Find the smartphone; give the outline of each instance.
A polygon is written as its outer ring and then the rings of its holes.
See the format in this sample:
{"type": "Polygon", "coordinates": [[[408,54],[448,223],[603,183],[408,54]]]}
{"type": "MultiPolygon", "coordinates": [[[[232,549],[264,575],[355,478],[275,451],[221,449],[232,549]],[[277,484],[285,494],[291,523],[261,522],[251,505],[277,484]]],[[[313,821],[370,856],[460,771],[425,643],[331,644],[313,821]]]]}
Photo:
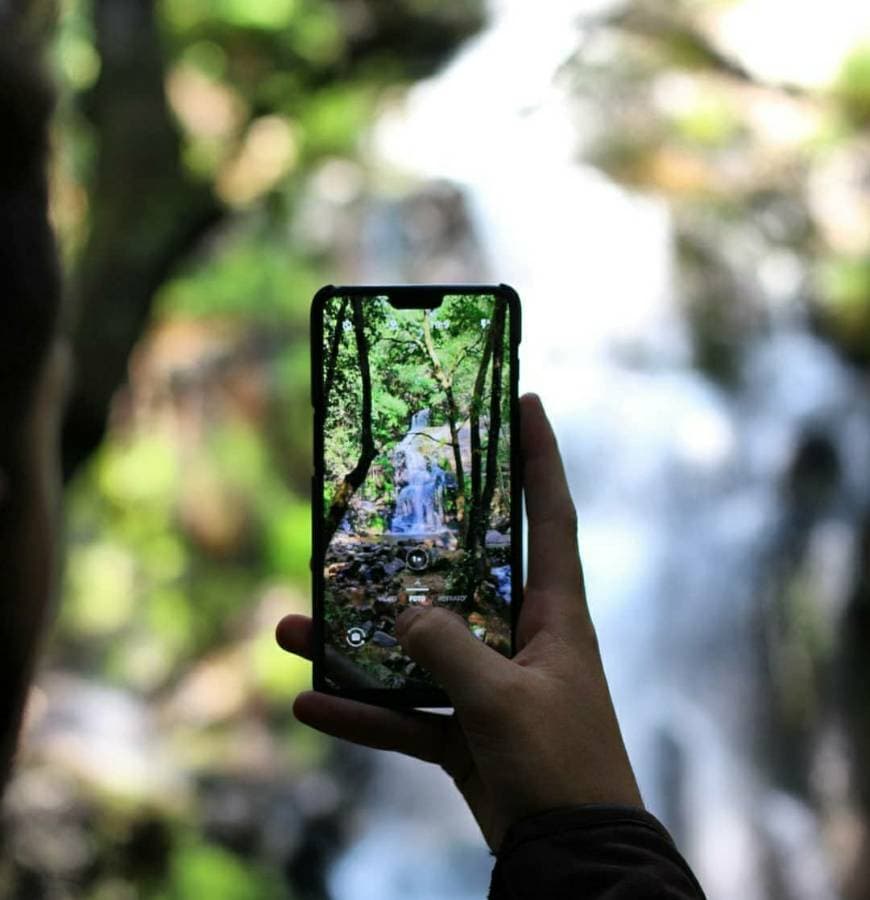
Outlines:
{"type": "Polygon", "coordinates": [[[314,647],[313,674],[315,690],[394,707],[446,707],[451,701],[429,673],[405,654],[395,635],[395,620],[402,610],[414,604],[445,606],[461,616],[475,636],[503,655],[512,656],[522,587],[521,502],[518,420],[518,350],[521,334],[519,295],[509,286],[324,286],[313,299],[311,317],[312,401],[314,412],[314,472],[312,486],[314,647]]]}

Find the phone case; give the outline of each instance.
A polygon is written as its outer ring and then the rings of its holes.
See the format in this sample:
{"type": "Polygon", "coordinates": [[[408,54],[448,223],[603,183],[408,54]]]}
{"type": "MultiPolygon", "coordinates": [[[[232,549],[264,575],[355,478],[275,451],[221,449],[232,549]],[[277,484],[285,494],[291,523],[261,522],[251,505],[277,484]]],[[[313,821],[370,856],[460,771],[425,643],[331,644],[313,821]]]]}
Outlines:
{"type": "MultiPolygon", "coordinates": [[[[491,594],[496,573],[499,597],[509,592],[510,656],[516,651],[516,625],[522,600],[522,486],[518,410],[519,346],[521,340],[521,312],[517,293],[507,285],[328,286],[321,288],[311,302],[311,400],[314,413],[312,494],[313,689],[343,697],[398,708],[450,707],[452,704],[444,691],[428,684],[425,671],[415,677],[401,673],[414,667],[397,658],[402,648],[388,631],[388,617],[383,630],[377,629],[376,610],[393,609],[410,602],[437,602],[441,606],[452,600],[450,593],[428,596],[428,584],[437,578],[429,569],[444,564],[447,558],[469,559],[462,548],[449,549],[458,540],[449,525],[441,525],[432,502],[416,502],[420,492],[429,497],[440,490],[439,498],[449,493],[450,466],[424,459],[412,442],[421,443],[444,426],[430,426],[421,411],[412,414],[407,434],[392,447],[390,459],[399,459],[394,471],[395,500],[391,510],[389,531],[384,531],[382,538],[340,533],[335,520],[342,505],[325,503],[325,431],[328,410],[324,404],[324,316],[327,304],[348,298],[342,309],[365,309],[364,298],[386,309],[382,298],[388,297],[399,310],[413,310],[436,304],[443,297],[494,297],[505,304],[509,326],[504,332],[509,377],[500,385],[508,388],[510,467],[509,547],[487,544],[496,531],[479,540],[478,554],[487,562],[494,554],[508,564],[492,568],[484,586],[491,594]],[[346,616],[340,623],[327,624],[327,582],[325,569],[329,549],[331,570],[360,573],[342,595],[351,599],[335,600],[335,590],[329,596],[332,616],[346,616]],[[363,652],[384,658],[384,665],[403,665],[393,678],[402,685],[398,687],[383,686],[382,680],[370,674],[353,656],[363,652]],[[364,572],[399,572],[390,584],[400,584],[397,593],[372,598],[364,572]],[[339,555],[338,548],[357,538],[361,543],[339,555]],[[343,633],[347,647],[337,647],[338,635],[343,633]],[[415,565],[422,564],[420,578],[414,579],[415,565]],[[399,464],[407,482],[400,488],[399,464]],[[414,525],[428,528],[421,534],[412,530],[414,525]],[[339,511],[330,519],[336,505],[339,511]]],[[[332,377],[343,333],[354,331],[348,319],[337,316],[328,356],[333,361],[332,377]]],[[[501,627],[496,618],[505,616],[503,612],[488,619],[468,615],[469,626],[481,639],[495,640],[477,620],[501,627]]],[[[451,432],[452,443],[442,442],[461,461],[464,456],[458,432],[451,432]]],[[[486,478],[478,463],[478,490],[473,496],[480,496],[480,480],[486,478]]],[[[444,579],[461,571],[457,562],[444,579]]],[[[478,434],[478,458],[482,455],[480,430],[478,434]]],[[[342,587],[352,582],[351,575],[343,577],[342,587]]],[[[377,410],[373,407],[369,416],[369,429],[377,410]]],[[[366,364],[371,378],[366,337],[366,364]]],[[[346,527],[350,504],[341,525],[346,527]]],[[[457,595],[467,605],[468,595],[457,595]]],[[[496,646],[506,653],[503,642],[496,646]]],[[[371,448],[360,457],[371,455],[371,448]]]]}

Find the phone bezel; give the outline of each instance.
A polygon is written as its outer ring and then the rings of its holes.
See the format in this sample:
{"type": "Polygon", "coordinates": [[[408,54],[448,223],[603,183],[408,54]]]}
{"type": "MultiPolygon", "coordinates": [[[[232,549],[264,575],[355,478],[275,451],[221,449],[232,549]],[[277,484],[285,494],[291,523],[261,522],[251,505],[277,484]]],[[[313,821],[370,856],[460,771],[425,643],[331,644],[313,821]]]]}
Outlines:
{"type": "Polygon", "coordinates": [[[313,618],[313,686],[316,691],[392,708],[448,708],[453,706],[446,693],[440,690],[420,691],[404,688],[334,688],[327,682],[325,670],[325,628],[323,560],[326,552],[321,501],[324,484],[323,456],[325,439],[324,430],[325,411],[321,405],[323,371],[322,314],[325,303],[333,297],[393,297],[413,308],[412,301],[420,300],[421,307],[438,295],[453,294],[478,294],[498,297],[508,304],[509,317],[511,486],[511,656],[516,652],[516,631],[523,591],[522,490],[518,393],[519,371],[519,347],[521,340],[521,307],[518,293],[509,285],[453,284],[431,285],[364,285],[344,286],[326,285],[317,292],[312,300],[310,321],[311,369],[311,401],[313,409],[313,472],[311,483],[312,554],[311,559],[313,618]]]}

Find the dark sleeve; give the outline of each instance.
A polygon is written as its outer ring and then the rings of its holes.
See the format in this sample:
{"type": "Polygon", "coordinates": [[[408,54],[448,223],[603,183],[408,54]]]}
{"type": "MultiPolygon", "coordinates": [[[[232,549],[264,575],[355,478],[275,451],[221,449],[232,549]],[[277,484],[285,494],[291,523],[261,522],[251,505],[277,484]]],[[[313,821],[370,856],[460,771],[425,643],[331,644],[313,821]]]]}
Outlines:
{"type": "Polygon", "coordinates": [[[604,805],[588,805],[556,810],[519,821],[509,829],[498,853],[489,894],[490,900],[631,900],[704,900],[703,891],[664,827],[656,818],[641,809],[604,805]]]}

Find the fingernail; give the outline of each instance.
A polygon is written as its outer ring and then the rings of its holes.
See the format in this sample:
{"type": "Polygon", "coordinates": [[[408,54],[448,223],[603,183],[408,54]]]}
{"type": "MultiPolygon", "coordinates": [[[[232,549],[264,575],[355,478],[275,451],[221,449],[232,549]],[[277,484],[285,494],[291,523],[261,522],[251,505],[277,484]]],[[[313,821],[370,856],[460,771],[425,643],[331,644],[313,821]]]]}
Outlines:
{"type": "Polygon", "coordinates": [[[402,612],[396,619],[396,633],[400,638],[408,629],[412,621],[418,616],[424,613],[428,607],[418,605],[412,606],[402,612]]]}

